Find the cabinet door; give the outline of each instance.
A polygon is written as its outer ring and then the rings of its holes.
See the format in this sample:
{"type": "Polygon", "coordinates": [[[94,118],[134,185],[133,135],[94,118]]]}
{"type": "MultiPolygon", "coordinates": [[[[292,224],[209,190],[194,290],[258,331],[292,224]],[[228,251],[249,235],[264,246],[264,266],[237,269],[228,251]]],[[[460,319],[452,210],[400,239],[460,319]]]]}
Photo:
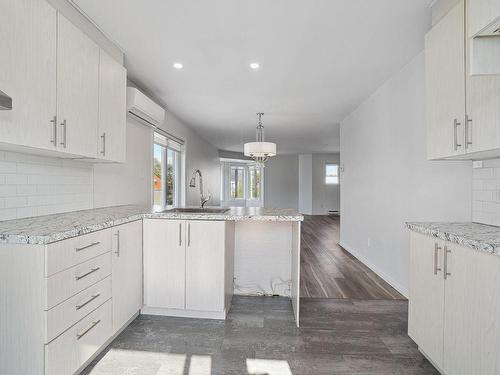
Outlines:
{"type": "Polygon", "coordinates": [[[457,245],[452,245],[448,257],[448,272],[452,275],[448,276],[445,285],[444,353],[444,371],[448,374],[460,375],[479,374],[500,374],[500,358],[499,354],[500,342],[500,323],[498,319],[500,312],[500,295],[498,287],[500,283],[500,258],[490,254],[483,253],[457,245]]]}
{"type": "Polygon", "coordinates": [[[107,160],[121,162],[125,162],[126,132],[126,71],[124,67],[117,62],[105,52],[101,48],[100,52],[99,75],[99,151],[98,157],[107,160]]]}
{"type": "Polygon", "coordinates": [[[151,307],[185,309],[185,266],[186,258],[184,238],[185,238],[185,222],[180,220],[143,219],[144,231],[143,238],[144,244],[144,293],[145,305],[151,307]]]}
{"type": "Polygon", "coordinates": [[[425,37],[426,83],[427,144],[428,159],[435,159],[464,154],[465,83],[465,56],[464,5],[463,0],[454,8],[438,23],[432,29],[425,37]]]}
{"type": "Polygon", "coordinates": [[[497,19],[500,18],[500,1],[496,0],[468,0],[468,33],[469,37],[473,37],[484,29],[497,19]]]}
{"type": "Polygon", "coordinates": [[[225,295],[224,275],[225,269],[224,265],[225,249],[225,222],[215,221],[187,221],[187,228],[186,259],[186,309],[202,311],[223,311],[225,295]]]}
{"type": "Polygon", "coordinates": [[[58,12],[57,65],[57,118],[59,125],[58,145],[61,150],[69,153],[86,157],[97,157],[98,104],[99,52],[99,47],[68,20],[58,12]]]}
{"type": "Polygon", "coordinates": [[[443,360],[443,327],[444,305],[444,281],[442,269],[444,242],[418,233],[411,232],[410,255],[409,292],[409,307],[408,334],[417,344],[422,351],[431,359],[436,366],[442,368],[443,360]]]}
{"type": "Polygon", "coordinates": [[[467,152],[473,152],[486,151],[500,148],[500,76],[488,75],[476,75],[472,76],[467,74],[467,111],[469,122],[467,125],[468,136],[468,141],[467,152]]]}
{"type": "Polygon", "coordinates": [[[113,322],[113,330],[115,332],[122,328],[133,315],[139,311],[142,305],[142,220],[118,226],[113,228],[113,234],[112,279],[113,322]]]}
{"type": "Polygon", "coordinates": [[[0,30],[2,50],[0,54],[0,89],[12,98],[13,110],[0,111],[0,141],[8,143],[46,149],[55,149],[54,138],[54,118],[56,110],[56,12],[45,0],[2,0],[0,4],[0,30]]]}

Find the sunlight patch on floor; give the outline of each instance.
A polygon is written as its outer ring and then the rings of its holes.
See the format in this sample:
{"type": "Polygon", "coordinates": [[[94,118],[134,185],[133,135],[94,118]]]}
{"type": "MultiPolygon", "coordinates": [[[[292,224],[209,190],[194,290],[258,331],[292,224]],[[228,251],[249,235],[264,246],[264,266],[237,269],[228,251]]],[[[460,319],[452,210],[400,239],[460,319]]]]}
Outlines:
{"type": "Polygon", "coordinates": [[[254,375],[293,375],[289,366],[288,362],[285,360],[254,359],[253,359],[246,359],[247,366],[247,370],[249,374],[254,375]]]}

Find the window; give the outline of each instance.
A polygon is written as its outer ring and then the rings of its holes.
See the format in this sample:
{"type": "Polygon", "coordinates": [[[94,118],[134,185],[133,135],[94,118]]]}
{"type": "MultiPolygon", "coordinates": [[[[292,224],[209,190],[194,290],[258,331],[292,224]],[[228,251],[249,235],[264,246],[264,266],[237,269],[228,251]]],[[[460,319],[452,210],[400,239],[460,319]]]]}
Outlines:
{"type": "Polygon", "coordinates": [[[338,172],[340,167],[336,164],[326,164],[325,167],[325,183],[328,184],[338,184],[339,182],[339,176],[338,172]]]}
{"type": "Polygon", "coordinates": [[[263,202],[263,186],[262,169],[249,162],[226,159],[221,162],[221,169],[222,195],[221,200],[228,205],[247,206],[262,206],[263,202]]]}
{"type": "Polygon", "coordinates": [[[174,141],[163,135],[155,132],[154,136],[153,155],[153,206],[156,209],[178,206],[180,202],[181,190],[181,157],[182,143],[174,141]]]}

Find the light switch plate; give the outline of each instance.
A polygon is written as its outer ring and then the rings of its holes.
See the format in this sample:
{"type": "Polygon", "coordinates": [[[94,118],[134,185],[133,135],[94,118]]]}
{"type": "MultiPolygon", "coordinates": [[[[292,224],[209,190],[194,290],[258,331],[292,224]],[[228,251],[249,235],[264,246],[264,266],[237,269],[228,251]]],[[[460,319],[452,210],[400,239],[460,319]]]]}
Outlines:
{"type": "Polygon", "coordinates": [[[479,161],[473,161],[472,166],[475,169],[479,168],[483,168],[483,161],[481,160],[477,160],[479,161]]]}

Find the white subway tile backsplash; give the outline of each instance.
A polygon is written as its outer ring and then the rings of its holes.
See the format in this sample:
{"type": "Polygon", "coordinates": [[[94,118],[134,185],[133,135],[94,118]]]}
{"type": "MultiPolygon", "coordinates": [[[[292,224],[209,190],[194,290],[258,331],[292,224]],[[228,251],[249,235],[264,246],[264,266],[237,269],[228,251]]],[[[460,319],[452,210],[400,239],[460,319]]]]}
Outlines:
{"type": "Polygon", "coordinates": [[[91,164],[77,161],[0,151],[0,220],[4,220],[57,213],[76,210],[93,208],[93,168],[91,164]]]}
{"type": "Polygon", "coordinates": [[[472,220],[476,222],[487,224],[500,226],[500,159],[494,159],[490,160],[484,160],[482,168],[473,168],[472,195],[472,220]]]}

